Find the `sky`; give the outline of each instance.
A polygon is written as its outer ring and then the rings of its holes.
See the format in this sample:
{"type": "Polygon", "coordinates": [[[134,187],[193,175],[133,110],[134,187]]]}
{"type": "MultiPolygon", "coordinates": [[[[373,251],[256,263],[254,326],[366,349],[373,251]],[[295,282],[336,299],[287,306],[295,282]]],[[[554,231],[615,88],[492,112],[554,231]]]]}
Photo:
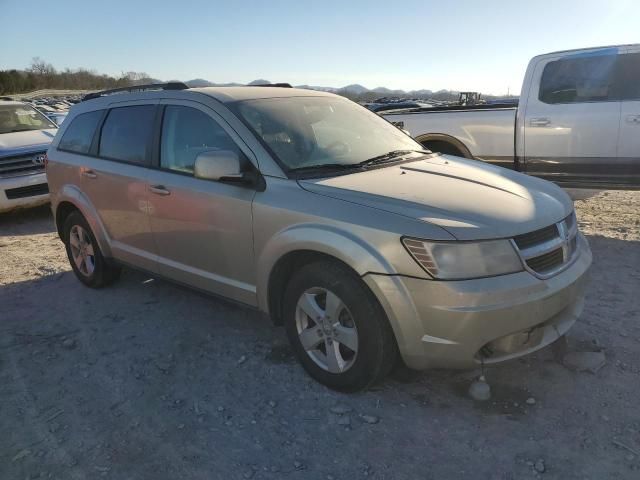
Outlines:
{"type": "Polygon", "coordinates": [[[40,57],[60,69],[81,67],[116,76],[127,71],[142,71],[162,80],[203,78],[215,82],[248,82],[260,78],[275,82],[340,87],[357,82],[369,88],[473,90],[489,94],[518,94],[528,61],[537,54],[566,49],[640,42],[640,1],[636,0],[481,0],[419,1],[299,0],[157,0],[153,1],[133,0],[0,0],[2,35],[0,43],[0,69],[27,69],[33,57],[40,57]]]}

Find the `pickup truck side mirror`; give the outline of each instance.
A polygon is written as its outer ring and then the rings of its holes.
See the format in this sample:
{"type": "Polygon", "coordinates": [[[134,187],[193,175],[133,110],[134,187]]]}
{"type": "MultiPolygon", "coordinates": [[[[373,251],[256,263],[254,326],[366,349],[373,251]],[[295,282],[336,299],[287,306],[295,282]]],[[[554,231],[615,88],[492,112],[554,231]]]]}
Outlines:
{"type": "Polygon", "coordinates": [[[230,150],[211,150],[202,152],[196,156],[194,168],[194,177],[209,180],[250,185],[255,187],[260,191],[264,190],[264,180],[258,171],[243,172],[240,156],[235,152],[230,150]]]}

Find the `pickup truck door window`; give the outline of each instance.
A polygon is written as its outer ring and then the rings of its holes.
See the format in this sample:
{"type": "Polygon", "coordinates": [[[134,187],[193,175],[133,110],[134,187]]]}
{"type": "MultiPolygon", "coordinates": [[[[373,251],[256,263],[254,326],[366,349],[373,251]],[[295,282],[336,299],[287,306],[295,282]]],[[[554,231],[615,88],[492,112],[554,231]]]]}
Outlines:
{"type": "Polygon", "coordinates": [[[606,181],[616,163],[621,103],[614,97],[614,83],[617,55],[609,49],[600,51],[574,54],[541,62],[536,68],[532,88],[528,95],[524,124],[525,134],[524,147],[526,172],[559,182],[583,184],[606,181]]]}
{"type": "MultiPolygon", "coordinates": [[[[113,108],[107,111],[104,122],[91,146],[90,155],[83,155],[80,169],[82,189],[88,196],[108,234],[114,256],[121,260],[146,269],[153,270],[155,266],[154,244],[147,212],[148,205],[146,187],[150,154],[151,137],[156,113],[156,104],[147,102],[113,108]]],[[[82,151],[83,146],[78,142],[77,148],[82,151]]],[[[75,121],[68,129],[74,128],[75,121]]],[[[88,115],[87,121],[94,119],[88,115]]]]}
{"type": "Polygon", "coordinates": [[[240,158],[247,158],[231,135],[231,131],[221,127],[224,121],[211,110],[195,102],[181,102],[174,104],[169,100],[163,101],[164,111],[160,133],[158,167],[149,177],[150,219],[159,257],[160,272],[181,282],[249,304],[256,305],[253,268],[252,203],[256,191],[245,186],[196,178],[193,174],[196,158],[199,153],[212,150],[231,150],[237,152],[240,158]]]}
{"type": "Polygon", "coordinates": [[[618,173],[620,177],[617,182],[621,185],[630,184],[636,187],[640,184],[640,48],[633,52],[620,55],[618,73],[619,96],[622,100],[620,130],[620,137],[618,151],[618,173]]]}

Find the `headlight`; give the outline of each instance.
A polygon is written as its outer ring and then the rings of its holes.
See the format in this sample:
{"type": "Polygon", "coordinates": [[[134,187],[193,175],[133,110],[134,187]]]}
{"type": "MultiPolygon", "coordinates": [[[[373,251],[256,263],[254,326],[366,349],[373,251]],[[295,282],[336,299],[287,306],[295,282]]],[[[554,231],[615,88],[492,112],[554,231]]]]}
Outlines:
{"type": "Polygon", "coordinates": [[[509,240],[495,240],[475,242],[432,242],[406,237],[401,240],[405,247],[417,262],[434,278],[448,280],[468,279],[500,275],[522,271],[523,265],[517,253],[509,240]]]}

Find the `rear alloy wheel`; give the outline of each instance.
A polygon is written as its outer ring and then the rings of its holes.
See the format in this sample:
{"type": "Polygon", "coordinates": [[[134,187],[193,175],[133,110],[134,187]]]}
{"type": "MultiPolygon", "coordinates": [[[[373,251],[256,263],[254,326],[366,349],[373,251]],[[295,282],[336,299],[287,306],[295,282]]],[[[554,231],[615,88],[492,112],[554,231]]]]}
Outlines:
{"type": "Polygon", "coordinates": [[[77,211],[70,214],[65,221],[63,231],[66,250],[69,261],[76,276],[81,282],[90,287],[99,288],[114,282],[119,276],[121,267],[107,263],[103,256],[95,237],[88,223],[81,213],[77,211]]]}
{"type": "Polygon", "coordinates": [[[377,299],[358,275],[346,266],[334,261],[318,261],[304,266],[297,271],[288,282],[283,301],[283,317],[288,337],[298,359],[309,374],[319,382],[333,389],[349,392],[361,390],[383,379],[394,365],[397,357],[397,348],[394,336],[385,314],[377,299]]]}
{"type": "Polygon", "coordinates": [[[93,273],[95,269],[95,254],[92,242],[86,230],[81,225],[74,225],[69,232],[69,243],[72,257],[75,264],[80,273],[86,277],[90,277],[93,273]]]}

